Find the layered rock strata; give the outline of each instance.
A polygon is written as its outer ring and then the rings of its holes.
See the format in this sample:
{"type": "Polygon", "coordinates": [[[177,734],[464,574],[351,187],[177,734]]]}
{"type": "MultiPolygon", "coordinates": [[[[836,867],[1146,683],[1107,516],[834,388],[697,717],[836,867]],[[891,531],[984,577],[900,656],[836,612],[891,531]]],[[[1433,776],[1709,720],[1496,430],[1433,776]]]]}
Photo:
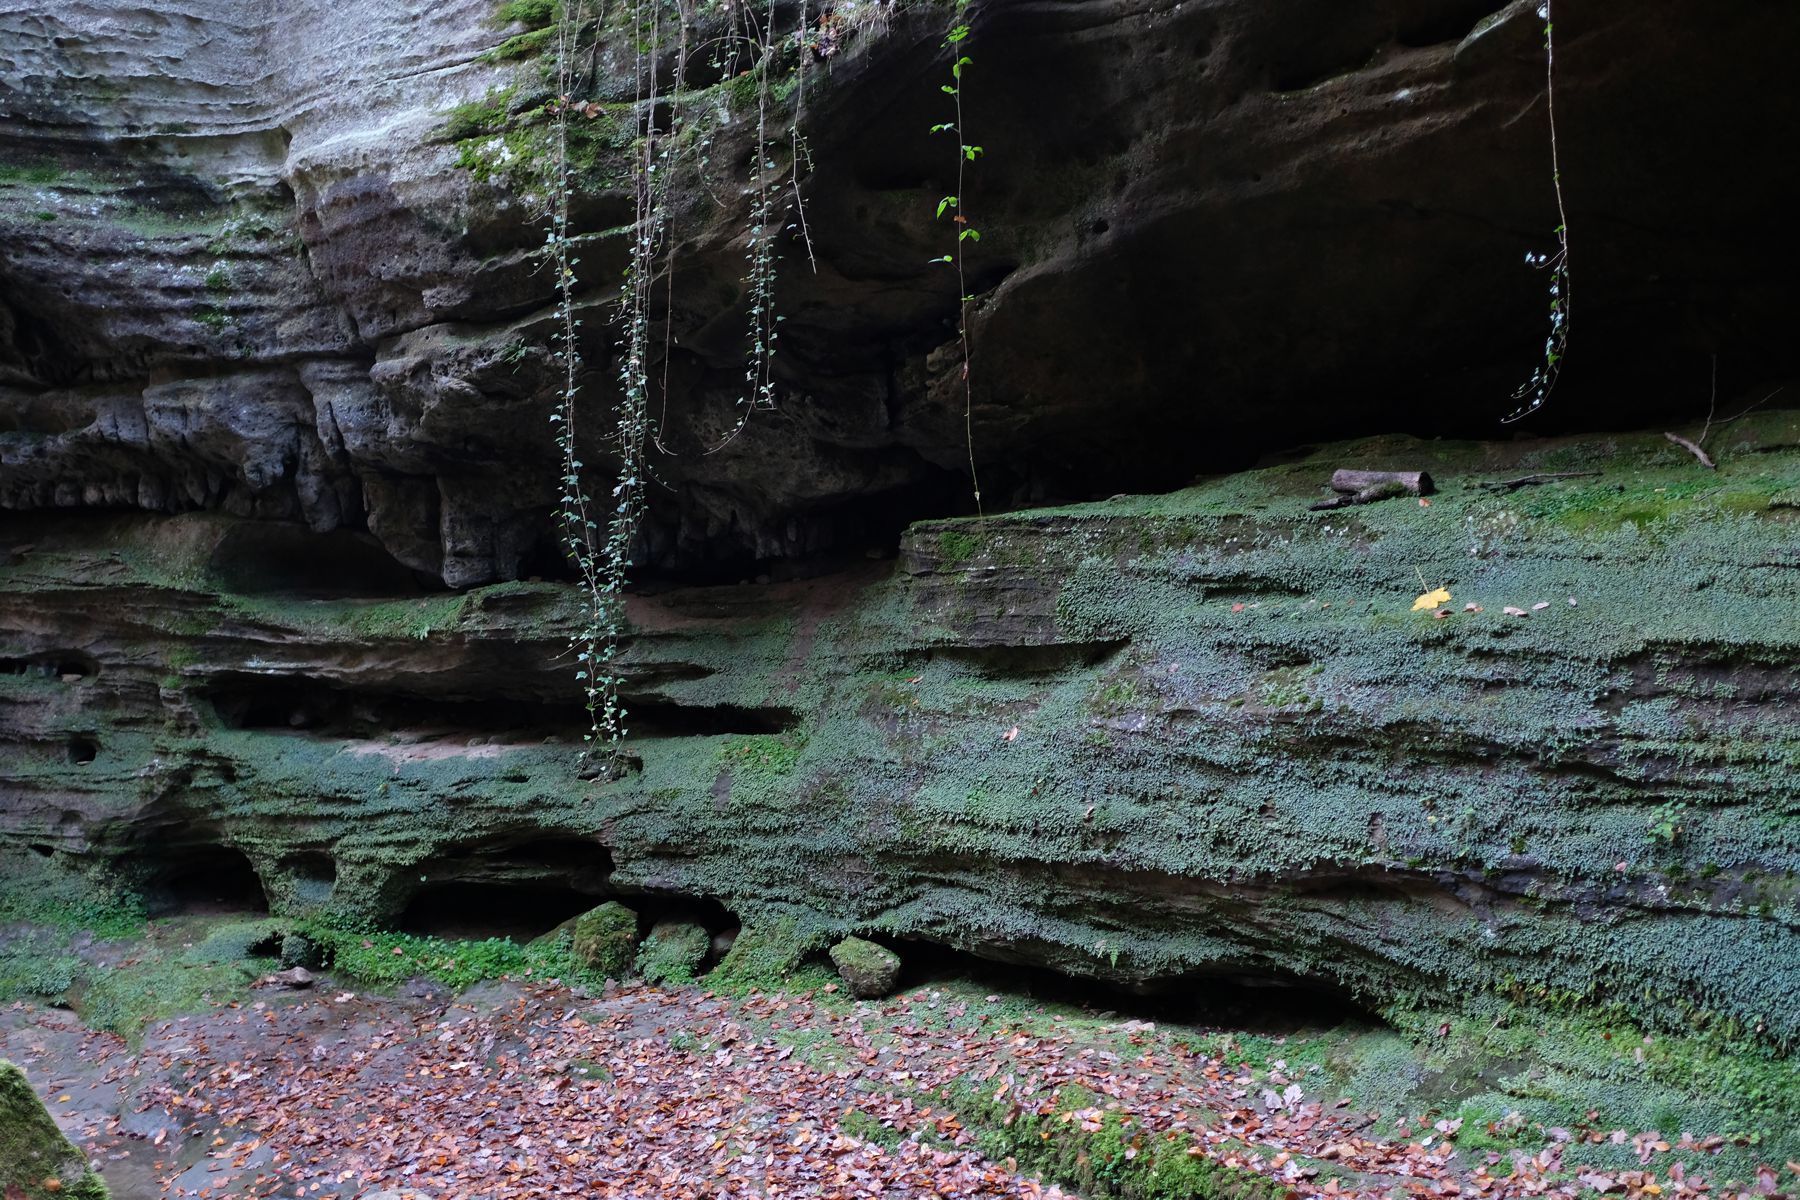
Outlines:
{"type": "MultiPolygon", "coordinates": [[[[1000,0],[969,9],[968,141],[982,145],[962,209],[984,234],[972,251],[973,409],[965,421],[954,279],[939,265],[951,227],[931,214],[955,180],[956,149],[928,130],[945,119],[943,13],[932,7],[843,0],[808,9],[807,55],[784,54],[775,88],[783,164],[792,105],[805,96],[807,239],[785,238],[774,300],[783,318],[776,404],[719,454],[703,454],[737,418],[744,374],[746,211],[757,89],[696,57],[684,97],[707,167],[688,162],[670,192],[672,272],[656,303],[660,478],[639,558],[660,569],[745,575],[747,562],[865,549],[912,519],[965,508],[970,453],[984,473],[989,505],[1162,489],[1294,439],[1386,430],[1488,430],[1542,351],[1546,280],[1521,262],[1554,243],[1541,27],[1534,1],[1100,0],[1056,5],[1000,0]]],[[[372,533],[398,562],[458,587],[528,576],[553,566],[549,272],[543,269],[546,43],[504,15],[550,8],[460,1],[362,5],[195,0],[54,5],[0,2],[0,508],[220,512],[372,533]]],[[[1800,125],[1800,13],[1756,0],[1603,0],[1566,13],[1558,33],[1562,163],[1577,252],[1581,331],[1556,412],[1598,428],[1650,410],[1700,412],[1715,363],[1727,394],[1790,365],[1795,247],[1788,201],[1800,184],[1784,132],[1800,125]]],[[[615,334],[608,326],[632,203],[623,176],[636,90],[630,32],[608,26],[590,85],[576,202],[588,338],[584,454],[604,478],[615,334]]],[[[716,12],[691,30],[696,45],[722,32],[716,12]]]]}
{"type": "Polygon", "coordinates": [[[1421,996],[1474,1005],[1482,995],[1613,1002],[1651,1024],[1725,1018],[1781,1041],[1800,1034],[1790,997],[1799,981],[1800,677],[1800,417],[1778,411],[1746,417],[1712,441],[1717,473],[1656,433],[1511,446],[1367,441],[1165,495],[912,527],[896,558],[789,583],[678,589],[633,598],[625,667],[632,728],[622,777],[576,775],[583,714],[566,647],[579,599],[566,584],[521,582],[453,594],[342,598],[283,571],[292,558],[351,564],[349,539],[228,516],[54,516],[18,528],[0,571],[0,845],[9,879],[129,879],[154,898],[194,871],[239,861],[278,911],[333,909],[391,920],[452,891],[494,898],[537,891],[716,901],[760,929],[782,924],[819,946],[845,932],[926,941],[1134,985],[1187,989],[1219,976],[1340,988],[1375,1006],[1421,996]],[[1308,512],[1335,467],[1429,470],[1440,491],[1334,512],[1308,512]],[[1414,595],[1443,586],[1453,598],[1414,612],[1414,595]]]}

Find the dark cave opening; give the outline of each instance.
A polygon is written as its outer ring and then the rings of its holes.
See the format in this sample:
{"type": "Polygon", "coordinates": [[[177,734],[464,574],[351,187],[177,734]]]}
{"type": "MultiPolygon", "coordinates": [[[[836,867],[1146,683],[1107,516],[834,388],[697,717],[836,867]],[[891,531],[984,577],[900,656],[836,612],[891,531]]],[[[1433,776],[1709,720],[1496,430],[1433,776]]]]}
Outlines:
{"type": "Polygon", "coordinates": [[[70,738],[66,747],[67,756],[70,763],[79,765],[92,763],[97,758],[100,748],[97,739],[90,736],[81,735],[70,738]]]}
{"type": "MultiPolygon", "coordinates": [[[[431,697],[338,687],[303,679],[220,675],[203,692],[222,726],[233,729],[266,730],[349,738],[372,738],[399,731],[452,737],[512,735],[506,740],[539,741],[547,737],[576,743],[588,727],[588,714],[578,699],[572,674],[558,678],[570,694],[568,701],[525,700],[511,695],[476,699],[431,697]]],[[[800,713],[786,706],[685,705],[627,695],[625,699],[634,738],[771,734],[786,732],[799,724],[800,713]]]]}
{"type": "Polygon", "coordinates": [[[1042,966],[1002,962],[934,942],[906,939],[877,939],[899,953],[903,964],[898,988],[904,991],[955,982],[1047,1003],[1165,1023],[1275,1035],[1347,1025],[1380,1026],[1386,1023],[1332,982],[1276,971],[1198,973],[1134,984],[1070,975],[1042,966]]]}
{"type": "Polygon", "coordinates": [[[260,878],[246,853],[233,847],[214,843],[167,849],[154,856],[148,854],[143,890],[147,911],[153,916],[214,914],[243,912],[268,913],[269,903],[260,878]]]}
{"type": "Polygon", "coordinates": [[[208,571],[225,590],[247,594],[269,594],[312,599],[387,598],[414,596],[443,589],[442,584],[403,565],[372,535],[345,529],[319,534],[300,523],[272,521],[238,522],[223,535],[209,558],[208,571]]]}
{"type": "Polygon", "coordinates": [[[233,729],[270,730],[341,737],[367,738],[402,730],[424,733],[577,737],[587,723],[586,712],[577,700],[559,703],[498,696],[486,699],[444,698],[336,687],[303,679],[220,675],[203,691],[222,726],[233,729]]]}
{"type": "Polygon", "coordinates": [[[604,898],[567,885],[454,880],[423,885],[415,894],[395,924],[398,929],[410,933],[460,939],[508,937],[523,943],[550,932],[563,922],[595,907],[604,898]]]}

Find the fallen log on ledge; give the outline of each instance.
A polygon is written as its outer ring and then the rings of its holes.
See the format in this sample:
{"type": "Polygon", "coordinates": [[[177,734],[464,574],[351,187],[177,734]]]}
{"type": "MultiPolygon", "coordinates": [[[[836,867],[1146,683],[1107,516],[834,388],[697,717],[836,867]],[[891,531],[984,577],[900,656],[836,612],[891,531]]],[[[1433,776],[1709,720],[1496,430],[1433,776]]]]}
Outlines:
{"type": "Polygon", "coordinates": [[[1313,512],[1376,502],[1380,500],[1404,495],[1423,496],[1431,494],[1435,489],[1430,475],[1422,471],[1405,472],[1338,469],[1331,478],[1330,487],[1341,495],[1309,506],[1313,512]]]}

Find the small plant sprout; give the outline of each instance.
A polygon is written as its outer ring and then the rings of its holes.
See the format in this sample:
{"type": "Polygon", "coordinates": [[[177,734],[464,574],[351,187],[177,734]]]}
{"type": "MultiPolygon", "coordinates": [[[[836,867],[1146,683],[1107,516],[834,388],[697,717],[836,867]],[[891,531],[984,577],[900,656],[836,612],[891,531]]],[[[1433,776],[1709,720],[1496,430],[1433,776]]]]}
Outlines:
{"type": "Polygon", "coordinates": [[[958,143],[956,194],[944,196],[937,202],[936,219],[950,218],[957,232],[953,251],[930,261],[952,266],[956,272],[958,288],[958,334],[962,356],[961,376],[965,405],[965,432],[973,496],[978,516],[982,513],[982,496],[973,445],[972,422],[972,393],[969,324],[970,305],[973,299],[968,290],[964,250],[966,242],[980,242],[981,232],[970,224],[962,206],[967,166],[983,154],[983,148],[965,141],[962,89],[963,70],[974,61],[960,52],[960,46],[969,37],[970,25],[961,22],[949,29],[943,45],[955,55],[951,68],[952,82],[940,87],[954,101],[954,119],[931,126],[932,134],[953,133],[958,143]]]}

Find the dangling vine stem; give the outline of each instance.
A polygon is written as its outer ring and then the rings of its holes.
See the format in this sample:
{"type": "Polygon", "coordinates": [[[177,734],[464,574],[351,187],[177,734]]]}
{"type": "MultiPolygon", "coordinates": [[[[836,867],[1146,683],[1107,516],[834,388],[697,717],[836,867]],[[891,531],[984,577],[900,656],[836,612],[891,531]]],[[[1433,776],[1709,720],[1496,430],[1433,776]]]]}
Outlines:
{"type": "Polygon", "coordinates": [[[965,403],[965,431],[972,490],[978,516],[983,514],[982,497],[973,445],[971,359],[969,328],[970,306],[973,298],[968,289],[965,268],[964,242],[980,240],[981,233],[969,224],[962,207],[967,165],[984,152],[981,146],[968,144],[965,134],[961,87],[963,69],[973,63],[956,48],[969,36],[970,26],[960,23],[948,31],[944,44],[957,55],[952,65],[952,82],[940,89],[952,97],[954,104],[954,121],[933,126],[932,133],[953,132],[958,142],[956,193],[940,200],[936,211],[939,219],[952,210],[952,219],[957,229],[954,252],[935,260],[954,266],[958,287],[958,335],[962,354],[961,377],[965,403]]]}
{"type": "Polygon", "coordinates": [[[1556,230],[1558,249],[1553,255],[1527,254],[1527,263],[1550,272],[1550,331],[1546,339],[1543,362],[1536,367],[1530,379],[1514,393],[1512,398],[1523,403],[1503,419],[1503,423],[1513,423],[1540,409],[1547,400],[1558,379],[1569,336],[1572,299],[1567,211],[1563,190],[1554,94],[1555,72],[1552,0],[1544,0],[1537,12],[1544,22],[1546,78],[1545,90],[1552,163],[1552,177],[1559,222],[1556,230]]]}
{"type": "Polygon", "coordinates": [[[752,171],[754,183],[746,242],[749,359],[745,373],[745,391],[738,401],[738,415],[731,429],[704,452],[710,455],[723,449],[741,435],[755,410],[775,408],[773,365],[780,334],[774,300],[779,224],[776,211],[776,165],[771,155],[770,120],[771,90],[770,76],[775,64],[777,0],[769,0],[760,29],[754,11],[745,5],[746,37],[755,48],[757,123],[752,171]]]}
{"type": "Polygon", "coordinates": [[[811,47],[807,37],[809,20],[808,0],[801,0],[796,42],[798,49],[794,110],[790,128],[790,171],[792,202],[795,212],[797,228],[807,252],[809,265],[816,275],[817,263],[807,224],[801,182],[801,163],[806,160],[810,170],[810,151],[801,129],[805,106],[806,66],[811,47]]]}
{"type": "Polygon", "coordinates": [[[596,524],[592,517],[592,501],[582,486],[576,427],[581,362],[577,334],[580,322],[574,315],[575,266],[570,220],[571,170],[568,154],[569,119],[575,82],[576,41],[584,18],[584,4],[565,6],[556,29],[557,98],[551,102],[554,119],[550,226],[546,244],[557,282],[555,338],[563,376],[559,402],[550,417],[561,459],[559,520],[564,548],[580,576],[586,603],[583,625],[571,638],[589,721],[584,759],[598,740],[616,743],[618,734],[617,681],[609,665],[617,647],[618,619],[615,596],[607,587],[607,569],[594,544],[596,524]]]}
{"type": "MultiPolygon", "coordinates": [[[[674,240],[666,237],[666,197],[681,145],[681,96],[690,48],[689,9],[677,0],[681,29],[668,131],[658,129],[660,0],[633,0],[631,14],[634,49],[633,147],[630,159],[635,203],[628,255],[619,301],[619,403],[611,437],[620,465],[602,535],[593,499],[584,491],[576,434],[576,412],[581,373],[575,305],[576,265],[570,207],[575,182],[569,152],[571,111],[593,118],[597,105],[576,103],[577,52],[585,18],[585,0],[570,0],[559,8],[555,42],[558,94],[548,107],[553,117],[553,184],[546,252],[556,272],[557,300],[555,334],[563,374],[560,400],[551,416],[561,461],[559,523],[564,546],[588,598],[583,627],[571,639],[590,722],[583,759],[602,748],[615,771],[627,724],[617,663],[625,627],[624,594],[651,476],[645,448],[659,442],[661,422],[651,421],[652,308],[661,247],[669,241],[667,311],[673,314],[674,240]]],[[[771,151],[771,70],[775,67],[777,0],[769,0],[763,25],[747,3],[742,9],[745,33],[723,39],[734,65],[738,40],[757,49],[757,127],[747,260],[751,357],[737,425],[713,451],[737,436],[756,407],[773,407],[775,395],[772,361],[779,334],[773,296],[782,180],[771,151]]],[[[796,82],[800,94],[789,136],[794,155],[790,177],[800,232],[812,257],[800,191],[807,15],[804,0],[794,40],[801,53],[796,82]]],[[[672,322],[664,319],[661,384],[666,415],[672,322]]]]}

